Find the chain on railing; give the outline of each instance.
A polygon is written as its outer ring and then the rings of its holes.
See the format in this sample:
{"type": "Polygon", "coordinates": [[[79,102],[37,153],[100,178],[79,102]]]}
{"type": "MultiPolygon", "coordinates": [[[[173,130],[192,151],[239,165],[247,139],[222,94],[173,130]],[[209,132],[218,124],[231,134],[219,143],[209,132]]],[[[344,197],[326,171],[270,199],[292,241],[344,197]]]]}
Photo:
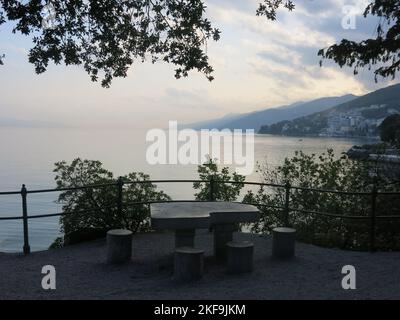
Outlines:
{"type": "MultiPolygon", "coordinates": [[[[369,238],[369,246],[371,251],[375,250],[376,225],[377,219],[400,219],[400,215],[377,216],[376,211],[376,200],[379,195],[400,195],[400,192],[378,192],[376,184],[373,184],[372,192],[348,192],[333,190],[329,190],[292,186],[288,183],[283,185],[255,182],[239,182],[245,185],[251,185],[281,188],[285,190],[284,206],[282,207],[256,203],[246,203],[260,207],[267,207],[282,210],[283,214],[282,219],[283,226],[290,226],[290,211],[296,211],[316,215],[342,219],[352,219],[369,220],[370,224],[369,238]],[[315,192],[364,196],[369,195],[371,198],[371,211],[369,216],[362,216],[342,215],[330,213],[290,208],[291,192],[293,189],[315,192]]],[[[79,187],[29,190],[23,184],[20,191],[0,192],[0,196],[5,195],[20,195],[22,199],[22,216],[18,216],[0,217],[0,220],[23,220],[23,236],[24,240],[23,251],[26,255],[30,253],[29,234],[29,219],[50,217],[67,215],[75,212],[66,212],[28,216],[27,197],[30,194],[56,192],[103,188],[112,186],[117,187],[117,193],[116,204],[107,207],[116,207],[118,215],[122,215],[123,207],[123,189],[124,185],[132,184],[157,183],[195,183],[193,182],[205,183],[209,185],[209,201],[216,201],[216,184],[221,183],[237,184],[237,181],[217,181],[214,176],[210,176],[210,180],[153,180],[131,181],[124,181],[122,177],[119,177],[116,182],[104,184],[80,186],[79,187]]],[[[161,200],[159,201],[146,201],[125,203],[125,205],[130,205],[147,204],[165,202],[201,202],[197,200],[161,200]]],[[[95,212],[93,210],[86,210],[78,213],[86,214],[95,212]]]]}

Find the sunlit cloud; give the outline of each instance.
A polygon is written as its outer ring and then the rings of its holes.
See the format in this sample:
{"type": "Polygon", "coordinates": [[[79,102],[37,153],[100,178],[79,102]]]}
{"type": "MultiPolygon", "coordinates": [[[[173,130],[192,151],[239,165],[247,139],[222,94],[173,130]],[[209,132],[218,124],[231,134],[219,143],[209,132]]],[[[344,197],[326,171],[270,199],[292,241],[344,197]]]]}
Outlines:
{"type": "Polygon", "coordinates": [[[207,15],[216,27],[222,30],[221,41],[208,43],[207,50],[211,63],[215,70],[215,80],[211,83],[201,74],[192,71],[188,78],[178,80],[174,79],[174,67],[165,63],[135,62],[125,79],[116,79],[110,89],[102,89],[98,83],[91,83],[86,73],[79,67],[50,66],[48,72],[39,76],[34,74],[33,67],[27,61],[27,53],[31,45],[30,40],[20,36],[14,37],[7,28],[0,29],[0,48],[6,55],[6,65],[0,68],[0,111],[5,118],[33,119],[86,127],[120,127],[139,128],[164,127],[170,119],[182,122],[193,122],[216,117],[231,113],[241,113],[327,96],[334,96],[352,93],[360,95],[387,85],[394,81],[388,80],[375,83],[372,72],[363,71],[356,78],[350,68],[341,69],[336,65],[327,61],[319,68],[318,50],[345,38],[358,40],[373,34],[376,20],[362,18],[361,10],[357,16],[357,28],[353,30],[344,30],[341,25],[344,5],[360,5],[358,0],[299,0],[295,11],[279,10],[278,21],[272,22],[255,15],[258,0],[207,0],[207,15]]]}

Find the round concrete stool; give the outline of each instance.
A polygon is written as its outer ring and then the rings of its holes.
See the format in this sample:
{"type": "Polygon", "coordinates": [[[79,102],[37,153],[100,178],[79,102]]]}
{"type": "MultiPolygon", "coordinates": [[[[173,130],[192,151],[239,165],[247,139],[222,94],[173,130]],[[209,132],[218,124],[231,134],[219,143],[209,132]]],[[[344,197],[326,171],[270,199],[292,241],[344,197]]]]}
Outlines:
{"type": "Polygon", "coordinates": [[[201,278],[203,274],[204,264],[204,250],[202,250],[190,247],[181,247],[175,249],[174,264],[174,279],[180,282],[184,282],[196,280],[201,278]]]}
{"type": "Polygon", "coordinates": [[[132,255],[132,232],[128,230],[117,229],[111,230],[107,232],[107,262],[116,264],[126,262],[130,260],[132,255]]]}
{"type": "Polygon", "coordinates": [[[253,257],[254,245],[252,242],[246,241],[238,242],[232,241],[227,243],[227,272],[233,274],[244,273],[253,271],[253,257]]]}
{"type": "Polygon", "coordinates": [[[291,228],[278,227],[280,228],[274,228],[272,234],[273,234],[272,253],[272,257],[280,259],[289,259],[294,257],[295,251],[295,246],[296,230],[291,228]]]}

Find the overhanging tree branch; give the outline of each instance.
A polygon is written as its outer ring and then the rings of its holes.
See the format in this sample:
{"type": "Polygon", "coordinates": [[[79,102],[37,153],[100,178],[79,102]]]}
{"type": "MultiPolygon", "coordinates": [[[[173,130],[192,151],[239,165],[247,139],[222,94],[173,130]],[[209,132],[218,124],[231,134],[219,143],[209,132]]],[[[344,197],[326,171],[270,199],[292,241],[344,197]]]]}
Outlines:
{"type": "MultiPolygon", "coordinates": [[[[32,36],[34,46],[29,50],[29,60],[34,66],[37,74],[45,72],[49,63],[72,65],[82,65],[93,81],[101,80],[102,86],[109,87],[114,77],[126,77],[128,71],[134,62],[149,60],[153,63],[163,61],[175,65],[175,78],[186,77],[192,69],[202,73],[211,81],[213,77],[213,69],[208,60],[207,47],[208,40],[219,41],[220,31],[212,26],[210,21],[204,17],[206,7],[202,0],[24,0],[0,0],[0,25],[7,20],[15,22],[15,27],[13,31],[32,36]],[[46,21],[46,14],[51,6],[51,21],[46,21]]],[[[334,60],[340,67],[347,66],[353,67],[356,75],[361,67],[375,68],[375,77],[394,77],[400,68],[400,2],[396,0],[371,0],[371,4],[366,8],[364,16],[372,15],[380,18],[376,31],[376,37],[359,42],[344,39],[339,43],[323,49],[318,52],[322,59],[334,60]]],[[[271,20],[276,20],[278,8],[284,8],[291,11],[295,9],[295,0],[262,0],[255,14],[271,20]]],[[[3,64],[4,55],[0,54],[0,64],[3,64]]]]}
{"type": "MultiPolygon", "coordinates": [[[[366,8],[364,12],[364,17],[371,16],[379,17],[379,21],[375,31],[376,37],[359,42],[343,39],[339,44],[335,44],[327,48],[322,49],[317,53],[322,59],[320,63],[322,66],[322,61],[326,59],[332,60],[341,67],[348,66],[353,68],[354,74],[358,74],[359,69],[366,67],[370,70],[374,68],[375,80],[377,81],[379,76],[385,78],[390,77],[395,78],[396,74],[400,69],[400,1],[396,0],[371,0],[371,2],[366,8]]],[[[277,11],[280,7],[284,7],[291,11],[294,9],[294,1],[272,0],[264,0],[256,14],[265,16],[270,20],[275,20],[277,11]]]]}
{"type": "Polygon", "coordinates": [[[152,62],[163,61],[176,65],[175,76],[178,78],[187,76],[189,71],[196,70],[204,74],[209,80],[213,79],[212,74],[213,70],[208,61],[208,57],[205,51],[205,40],[210,39],[217,41],[221,33],[204,17],[205,5],[201,0],[87,0],[54,0],[50,1],[36,0],[25,1],[9,0],[0,0],[0,7],[4,10],[7,20],[17,23],[13,31],[32,36],[34,45],[29,54],[29,60],[35,67],[36,74],[45,72],[49,63],[72,65],[82,65],[93,81],[97,81],[101,75],[103,87],[108,87],[114,77],[126,77],[128,70],[135,61],[145,61],[148,57],[152,62]],[[50,6],[53,11],[52,20],[44,25],[44,19],[50,6]]]}

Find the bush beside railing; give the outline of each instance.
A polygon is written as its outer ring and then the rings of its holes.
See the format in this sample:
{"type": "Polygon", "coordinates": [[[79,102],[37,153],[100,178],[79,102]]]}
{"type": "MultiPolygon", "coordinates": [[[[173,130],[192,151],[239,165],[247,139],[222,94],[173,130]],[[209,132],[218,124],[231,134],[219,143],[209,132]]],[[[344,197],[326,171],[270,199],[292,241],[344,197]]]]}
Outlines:
{"type": "MultiPolygon", "coordinates": [[[[379,192],[374,186],[371,192],[346,192],[334,190],[325,190],[292,186],[288,184],[283,185],[254,182],[240,182],[245,185],[260,186],[275,188],[284,188],[285,192],[284,206],[268,206],[264,204],[246,202],[244,203],[254,205],[260,208],[269,207],[282,212],[282,216],[279,219],[284,226],[291,226],[291,212],[301,212],[307,215],[316,215],[322,218],[348,220],[361,221],[368,224],[369,228],[368,234],[369,251],[375,251],[376,247],[376,239],[380,236],[377,232],[377,222],[385,220],[396,220],[400,219],[400,215],[377,215],[377,196],[400,196],[400,192],[379,192]],[[369,197],[370,205],[370,211],[368,216],[339,214],[328,212],[322,212],[296,208],[291,206],[291,191],[295,189],[312,192],[336,194],[361,197],[369,197]]],[[[115,186],[118,190],[115,204],[109,207],[117,207],[117,213],[122,214],[123,206],[130,206],[147,204],[161,202],[184,202],[188,201],[199,202],[198,200],[143,201],[135,202],[123,203],[123,187],[130,184],[151,183],[207,183],[209,190],[209,201],[215,201],[214,190],[216,190],[216,183],[221,183],[234,184],[239,182],[234,181],[217,181],[211,178],[210,180],[157,180],[135,181],[125,181],[120,178],[113,183],[91,185],[69,188],[41,189],[37,190],[28,190],[24,184],[20,191],[0,192],[0,196],[9,195],[21,195],[22,211],[20,216],[16,216],[0,217],[0,224],[2,220],[22,220],[23,234],[24,243],[23,248],[24,254],[30,254],[29,233],[29,220],[34,219],[61,216],[73,213],[86,214],[94,213],[96,210],[89,210],[77,212],[63,212],[47,214],[33,215],[28,215],[28,204],[27,195],[34,194],[79,190],[95,189],[115,186]]]]}

